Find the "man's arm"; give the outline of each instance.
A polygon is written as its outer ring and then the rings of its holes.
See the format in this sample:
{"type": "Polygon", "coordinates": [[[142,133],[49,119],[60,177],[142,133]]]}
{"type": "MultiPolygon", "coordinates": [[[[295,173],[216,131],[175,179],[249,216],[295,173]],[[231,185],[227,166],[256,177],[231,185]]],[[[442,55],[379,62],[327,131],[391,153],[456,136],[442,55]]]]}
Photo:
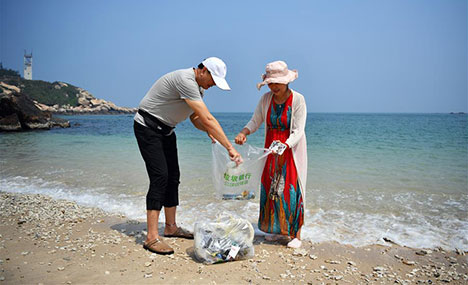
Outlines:
{"type": "Polygon", "coordinates": [[[190,119],[193,125],[198,129],[202,131],[207,131],[203,124],[202,123],[199,116],[194,113],[190,116],[190,119]]]}
{"type": "Polygon", "coordinates": [[[194,124],[196,128],[209,132],[207,133],[216,139],[216,140],[228,150],[230,157],[234,160],[241,157],[240,156],[226,136],[222,128],[219,123],[209,111],[207,107],[202,100],[197,101],[185,99],[186,102],[191,108],[194,112],[191,117],[193,123],[195,118],[195,121],[200,121],[194,124]]]}
{"type": "Polygon", "coordinates": [[[214,137],[206,130],[205,126],[204,126],[199,118],[199,116],[194,113],[190,116],[190,119],[193,125],[198,129],[207,133],[207,134],[210,138],[212,141],[212,143],[215,143],[216,141],[214,137]]]}

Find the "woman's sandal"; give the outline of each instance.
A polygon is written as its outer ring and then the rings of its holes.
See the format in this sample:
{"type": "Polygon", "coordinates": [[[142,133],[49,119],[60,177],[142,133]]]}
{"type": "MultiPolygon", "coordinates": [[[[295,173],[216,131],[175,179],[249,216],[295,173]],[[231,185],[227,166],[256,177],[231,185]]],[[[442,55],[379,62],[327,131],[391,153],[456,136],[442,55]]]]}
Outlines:
{"type": "Polygon", "coordinates": [[[286,242],[290,241],[290,237],[285,235],[271,234],[267,234],[265,235],[265,239],[266,241],[275,242],[286,242]]]}
{"type": "Polygon", "coordinates": [[[168,254],[172,254],[175,252],[174,251],[168,244],[164,242],[162,238],[157,238],[147,243],[145,243],[143,244],[143,248],[152,252],[155,253],[164,255],[168,254]]]}
{"type": "Polygon", "coordinates": [[[287,245],[289,248],[299,248],[303,245],[302,244],[301,240],[300,240],[296,238],[294,238],[294,239],[290,241],[287,245]]]}

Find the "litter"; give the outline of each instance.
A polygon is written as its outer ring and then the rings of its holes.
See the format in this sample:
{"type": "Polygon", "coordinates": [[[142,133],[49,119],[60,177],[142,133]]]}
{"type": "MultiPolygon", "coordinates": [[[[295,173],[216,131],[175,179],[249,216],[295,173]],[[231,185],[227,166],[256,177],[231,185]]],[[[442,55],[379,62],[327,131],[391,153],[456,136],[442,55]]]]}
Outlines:
{"type": "Polygon", "coordinates": [[[195,224],[194,231],[194,250],[196,258],[206,264],[212,264],[244,259],[252,258],[254,254],[253,240],[254,236],[254,230],[250,222],[244,219],[225,214],[220,216],[214,222],[200,222],[195,224]]]}

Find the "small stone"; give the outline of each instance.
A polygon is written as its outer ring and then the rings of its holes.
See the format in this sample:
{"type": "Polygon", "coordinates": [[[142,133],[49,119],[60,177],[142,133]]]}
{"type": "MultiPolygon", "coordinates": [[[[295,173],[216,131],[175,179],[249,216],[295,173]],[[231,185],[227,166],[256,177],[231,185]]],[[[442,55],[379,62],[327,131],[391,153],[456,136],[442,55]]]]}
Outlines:
{"type": "Polygon", "coordinates": [[[403,258],[397,255],[394,255],[394,257],[400,260],[403,260],[403,258]]]}
{"type": "Polygon", "coordinates": [[[453,263],[457,263],[457,259],[453,257],[447,257],[447,259],[450,263],[455,264],[453,263]]]}
{"type": "Polygon", "coordinates": [[[145,273],[144,278],[151,278],[154,276],[151,274],[146,274],[145,273]]]}
{"type": "Polygon", "coordinates": [[[352,266],[356,266],[356,263],[352,261],[348,261],[347,264],[352,266]]]}
{"type": "Polygon", "coordinates": [[[146,262],[145,265],[145,267],[147,267],[151,266],[152,263],[150,262],[146,262]]]}
{"type": "Polygon", "coordinates": [[[57,269],[58,271],[62,271],[66,268],[62,267],[58,267],[57,269]]]}
{"type": "Polygon", "coordinates": [[[343,276],[339,275],[337,276],[333,276],[332,279],[335,280],[339,280],[343,279],[343,276]]]}
{"type": "Polygon", "coordinates": [[[423,256],[427,254],[427,251],[425,250],[420,250],[415,253],[418,255],[419,255],[423,256]]]}
{"type": "Polygon", "coordinates": [[[267,276],[266,276],[261,277],[265,280],[270,280],[271,278],[267,276]]]}
{"type": "Polygon", "coordinates": [[[309,257],[313,260],[316,260],[318,257],[315,255],[311,254],[309,257]]]}
{"type": "Polygon", "coordinates": [[[326,260],[323,262],[331,264],[341,264],[341,262],[340,261],[330,260],[326,260]]]}
{"type": "Polygon", "coordinates": [[[105,275],[110,275],[110,272],[109,271],[105,271],[105,275]]]}
{"type": "Polygon", "coordinates": [[[374,267],[373,270],[378,272],[382,272],[386,270],[384,267],[374,267]]]}
{"type": "Polygon", "coordinates": [[[416,264],[416,262],[415,261],[403,260],[402,262],[403,264],[411,266],[416,264]]]}
{"type": "Polygon", "coordinates": [[[21,253],[24,257],[25,256],[30,253],[27,251],[25,251],[21,253]]]}
{"type": "Polygon", "coordinates": [[[465,254],[466,253],[462,250],[457,248],[455,250],[458,255],[460,255],[464,256],[465,254]]]}
{"type": "Polygon", "coordinates": [[[307,256],[308,253],[307,250],[306,250],[302,248],[298,248],[294,250],[293,255],[294,256],[307,256]]]}

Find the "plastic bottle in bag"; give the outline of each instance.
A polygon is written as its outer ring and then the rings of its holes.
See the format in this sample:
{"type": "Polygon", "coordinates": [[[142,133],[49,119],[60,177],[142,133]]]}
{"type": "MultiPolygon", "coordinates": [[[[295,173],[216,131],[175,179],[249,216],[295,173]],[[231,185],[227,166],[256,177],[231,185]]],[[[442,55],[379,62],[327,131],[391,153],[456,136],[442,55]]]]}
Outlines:
{"type": "Polygon", "coordinates": [[[250,222],[244,219],[228,215],[222,215],[212,222],[200,222],[195,224],[194,231],[195,254],[196,258],[206,264],[218,263],[236,260],[252,258],[254,254],[253,240],[254,236],[254,230],[250,222]]]}

